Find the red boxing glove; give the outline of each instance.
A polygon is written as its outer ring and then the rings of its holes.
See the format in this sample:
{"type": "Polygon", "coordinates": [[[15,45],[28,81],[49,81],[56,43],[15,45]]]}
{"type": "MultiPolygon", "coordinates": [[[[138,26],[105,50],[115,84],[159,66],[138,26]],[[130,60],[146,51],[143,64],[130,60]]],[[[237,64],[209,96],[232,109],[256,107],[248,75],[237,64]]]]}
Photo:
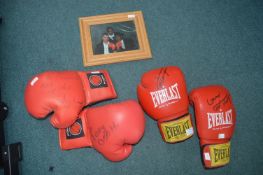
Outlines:
{"type": "Polygon", "coordinates": [[[52,112],[54,112],[50,120],[52,125],[57,128],[64,128],[68,127],[74,123],[78,117],[79,114],[84,106],[100,101],[117,97],[116,93],[108,72],[105,70],[100,70],[98,71],[89,71],[85,72],[71,71],[51,71],[42,73],[35,76],[30,80],[26,87],[25,94],[25,103],[27,111],[36,118],[40,119],[45,117],[52,112]]]}
{"type": "Polygon", "coordinates": [[[212,85],[208,86],[197,88],[191,91],[189,98],[192,105],[194,105],[195,111],[197,129],[200,140],[200,144],[202,151],[202,157],[205,168],[213,168],[223,166],[229,163],[230,159],[230,140],[233,134],[236,121],[236,114],[235,110],[230,93],[228,91],[225,87],[218,85],[212,85]]]}
{"type": "Polygon", "coordinates": [[[137,93],[140,103],[149,116],[158,121],[158,125],[159,129],[164,141],[170,143],[174,143],[178,142],[183,141],[189,138],[193,135],[193,128],[190,115],[188,111],[189,104],[187,92],[186,85],[183,73],[179,67],[171,66],[161,68],[152,70],[147,72],[142,76],[141,81],[137,88],[137,93]]]}
{"type": "Polygon", "coordinates": [[[137,143],[143,135],[145,127],[145,121],[144,114],[140,106],[135,100],[129,100],[124,102],[97,107],[88,108],[82,111],[78,120],[71,127],[64,129],[59,129],[59,137],[60,145],[61,149],[65,150],[84,147],[93,147],[99,152],[106,158],[112,161],[120,161],[125,159],[131,154],[132,150],[132,145],[137,143]]]}
{"type": "Polygon", "coordinates": [[[114,51],[116,48],[115,44],[110,42],[109,44],[109,48],[110,48],[114,51]]]}

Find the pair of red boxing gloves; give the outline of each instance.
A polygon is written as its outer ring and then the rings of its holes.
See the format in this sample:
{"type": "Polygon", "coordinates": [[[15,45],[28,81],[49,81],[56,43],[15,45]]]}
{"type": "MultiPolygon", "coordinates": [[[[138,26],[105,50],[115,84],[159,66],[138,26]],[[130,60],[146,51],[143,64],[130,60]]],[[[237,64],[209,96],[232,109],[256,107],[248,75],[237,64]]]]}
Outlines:
{"type": "Polygon", "coordinates": [[[36,118],[44,118],[48,115],[52,115],[50,121],[55,128],[59,128],[59,139],[60,147],[64,150],[85,147],[93,147],[105,157],[112,161],[120,161],[128,157],[132,151],[132,145],[138,142],[143,135],[145,127],[145,120],[143,111],[138,103],[134,100],[130,100],[119,103],[96,107],[84,107],[104,100],[116,98],[117,96],[111,79],[109,73],[105,70],[89,71],[85,72],[75,71],[64,71],[58,72],[52,71],[39,74],[33,77],[26,86],[25,95],[25,102],[27,110],[30,114],[36,118]]]}
{"type": "MultiPolygon", "coordinates": [[[[62,72],[47,72],[36,76],[28,83],[25,94],[25,101],[28,112],[38,118],[42,118],[53,111],[54,113],[50,120],[53,126],[59,128],[64,128],[59,130],[60,143],[61,149],[71,149],[90,146],[93,147],[108,159],[114,161],[119,161],[128,157],[132,150],[132,145],[138,142],[143,135],[145,126],[145,121],[142,109],[136,101],[130,100],[117,104],[106,105],[99,107],[91,107],[83,109],[86,106],[100,101],[117,97],[111,80],[107,71],[102,70],[93,72],[76,72],[72,71],[62,72]]],[[[201,145],[203,161],[206,168],[212,168],[222,166],[229,162],[230,154],[230,140],[233,133],[235,122],[235,111],[230,94],[226,88],[217,85],[198,88],[193,90],[188,97],[184,75],[178,67],[172,66],[147,71],[142,77],[141,82],[137,88],[137,93],[140,104],[150,117],[158,121],[158,125],[161,134],[165,142],[174,143],[183,141],[191,137],[194,133],[191,116],[188,111],[189,105],[189,100],[195,107],[196,123],[201,145]]]]}
{"type": "Polygon", "coordinates": [[[194,133],[191,116],[189,113],[189,104],[194,105],[196,123],[198,135],[199,137],[203,163],[206,168],[214,168],[223,166],[229,163],[230,159],[230,140],[233,134],[236,120],[236,114],[231,95],[227,89],[220,85],[211,85],[197,88],[192,90],[188,95],[185,81],[183,73],[178,67],[170,66],[146,72],[143,76],[140,83],[137,88],[137,94],[141,105],[148,115],[157,121],[160,132],[164,141],[170,143],[174,143],[181,142],[191,137],[194,133]]]}

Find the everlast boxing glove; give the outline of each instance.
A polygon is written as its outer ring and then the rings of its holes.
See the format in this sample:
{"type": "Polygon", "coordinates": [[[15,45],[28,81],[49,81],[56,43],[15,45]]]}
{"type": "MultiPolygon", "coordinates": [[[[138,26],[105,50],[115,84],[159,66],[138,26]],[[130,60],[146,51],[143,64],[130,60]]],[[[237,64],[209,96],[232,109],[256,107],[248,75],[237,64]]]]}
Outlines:
{"type": "Polygon", "coordinates": [[[185,80],[183,73],[178,67],[173,66],[169,66],[149,71],[143,74],[141,81],[137,88],[137,93],[140,103],[149,116],[158,121],[158,125],[161,134],[165,142],[172,143],[183,141],[189,138],[193,135],[193,128],[190,115],[188,112],[189,103],[185,80]]]}
{"type": "Polygon", "coordinates": [[[93,147],[105,157],[112,161],[120,161],[125,159],[131,154],[132,150],[132,145],[137,143],[143,135],[145,126],[145,121],[144,114],[140,106],[137,102],[132,100],[129,100],[124,102],[97,107],[88,108],[81,112],[80,117],[71,127],[64,129],[59,129],[59,133],[60,147],[64,150],[79,148],[84,147],[93,147]]]}
{"type": "Polygon", "coordinates": [[[89,71],[85,72],[71,71],[62,71],[58,72],[52,71],[42,73],[35,76],[30,80],[26,87],[25,94],[25,103],[27,111],[36,118],[44,118],[53,111],[53,114],[50,121],[53,126],[57,128],[64,128],[68,127],[74,123],[83,107],[90,104],[103,100],[109,99],[118,97],[116,93],[108,72],[105,70],[100,70],[98,71],[89,71]]]}
{"type": "Polygon", "coordinates": [[[197,88],[191,91],[189,98],[190,98],[190,103],[194,105],[196,121],[197,129],[200,140],[201,151],[202,153],[202,157],[205,168],[213,168],[223,166],[229,163],[230,159],[230,140],[233,134],[236,121],[236,114],[234,106],[232,102],[231,96],[229,92],[225,87],[218,85],[212,85],[208,86],[197,88]]]}

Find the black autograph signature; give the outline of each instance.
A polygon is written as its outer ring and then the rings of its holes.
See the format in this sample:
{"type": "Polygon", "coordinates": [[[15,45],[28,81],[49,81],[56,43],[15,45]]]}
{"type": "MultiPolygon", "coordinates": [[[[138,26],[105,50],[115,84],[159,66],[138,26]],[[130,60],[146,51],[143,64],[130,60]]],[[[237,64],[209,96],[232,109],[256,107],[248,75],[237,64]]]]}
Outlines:
{"type": "Polygon", "coordinates": [[[162,89],[164,81],[165,81],[165,76],[169,76],[169,74],[167,72],[167,68],[161,68],[161,69],[156,79],[157,79],[157,87],[158,89],[162,89]]]}
{"type": "Polygon", "coordinates": [[[214,107],[212,108],[216,111],[217,111],[223,106],[227,103],[230,102],[231,104],[230,98],[230,94],[228,94],[228,93],[223,96],[223,98],[221,98],[221,94],[220,93],[218,94],[213,97],[209,99],[207,99],[207,104],[214,107]]]}
{"type": "Polygon", "coordinates": [[[114,122],[112,122],[111,125],[107,126],[103,125],[100,127],[96,128],[95,132],[92,131],[92,127],[90,130],[91,132],[91,136],[93,141],[98,143],[100,145],[104,145],[110,137],[113,131],[114,131],[118,128],[118,124],[114,122]]]}

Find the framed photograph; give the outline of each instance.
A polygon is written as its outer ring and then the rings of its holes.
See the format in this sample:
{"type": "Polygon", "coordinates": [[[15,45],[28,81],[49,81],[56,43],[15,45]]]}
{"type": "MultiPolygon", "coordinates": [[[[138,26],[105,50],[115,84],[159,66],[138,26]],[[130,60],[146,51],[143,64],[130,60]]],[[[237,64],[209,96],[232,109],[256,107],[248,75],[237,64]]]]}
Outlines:
{"type": "Polygon", "coordinates": [[[80,30],[80,34],[82,46],[83,62],[85,66],[90,66],[106,64],[144,59],[148,59],[152,57],[143,17],[142,12],[140,11],[136,11],[132,12],[120,13],[115,14],[103,15],[87,17],[83,17],[79,18],[80,30]]]}

